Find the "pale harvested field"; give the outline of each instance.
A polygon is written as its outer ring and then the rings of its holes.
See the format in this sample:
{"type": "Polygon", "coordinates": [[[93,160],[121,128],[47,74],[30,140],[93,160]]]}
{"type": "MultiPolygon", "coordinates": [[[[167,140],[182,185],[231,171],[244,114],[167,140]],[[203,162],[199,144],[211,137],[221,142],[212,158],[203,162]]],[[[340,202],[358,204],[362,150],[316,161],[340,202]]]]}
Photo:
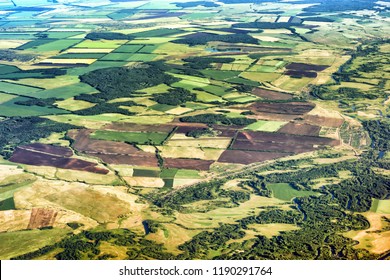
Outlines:
{"type": "Polygon", "coordinates": [[[167,223],[165,224],[160,224],[163,229],[159,229],[157,233],[149,233],[146,239],[154,241],[157,243],[162,243],[166,247],[168,251],[174,254],[178,254],[183,252],[176,247],[190,240],[197,234],[201,232],[201,230],[188,230],[181,227],[175,224],[167,223]]]}
{"type": "Polygon", "coordinates": [[[383,214],[368,212],[362,214],[367,218],[371,225],[368,230],[355,231],[351,231],[344,234],[344,236],[351,238],[359,242],[360,243],[354,247],[357,248],[366,249],[373,253],[377,254],[381,254],[389,250],[390,250],[390,231],[387,231],[379,233],[375,233],[375,231],[381,230],[383,226],[383,222],[381,219],[382,216],[386,217],[390,219],[390,214],[383,214]]]}
{"type": "Polygon", "coordinates": [[[198,148],[196,147],[183,147],[167,146],[158,147],[161,152],[162,157],[173,158],[190,158],[208,160],[218,160],[220,156],[224,151],[223,149],[198,148]]]}
{"type": "MultiPolygon", "coordinates": [[[[99,223],[106,223],[119,226],[119,218],[126,216],[128,220],[135,219],[138,221],[141,214],[141,210],[147,207],[147,205],[136,203],[137,196],[127,193],[126,187],[98,186],[93,187],[80,183],[69,183],[61,181],[54,181],[40,180],[34,183],[32,187],[24,189],[15,193],[14,197],[15,203],[17,209],[45,208],[50,208],[72,212],[76,222],[78,218],[84,217],[83,221],[87,220],[91,226],[95,226],[99,223]]],[[[70,221],[65,212],[63,217],[59,216],[56,220],[55,224],[65,220],[70,221]]]]}
{"type": "Polygon", "coordinates": [[[129,185],[135,187],[155,188],[160,188],[164,187],[164,182],[161,178],[141,177],[123,177],[129,185]]]}
{"type": "Polygon", "coordinates": [[[269,198],[258,196],[252,195],[250,200],[240,204],[238,207],[230,208],[220,208],[204,213],[194,213],[186,214],[177,212],[176,217],[176,223],[180,224],[188,228],[196,229],[199,228],[217,228],[219,225],[219,223],[235,223],[235,221],[243,218],[250,215],[254,215],[262,211],[257,207],[264,206],[277,206],[286,207],[286,205],[280,205],[286,202],[273,198],[269,198]]]}
{"type": "Polygon", "coordinates": [[[57,104],[59,108],[72,111],[82,110],[85,109],[90,108],[96,105],[96,104],[81,100],[74,100],[74,98],[70,98],[65,100],[56,102],[55,104],[57,104]]]}
{"type": "Polygon", "coordinates": [[[196,139],[192,138],[182,139],[175,139],[176,134],[175,136],[170,139],[166,144],[166,146],[175,147],[195,147],[208,148],[225,149],[228,147],[231,141],[231,138],[200,138],[196,139]]]}

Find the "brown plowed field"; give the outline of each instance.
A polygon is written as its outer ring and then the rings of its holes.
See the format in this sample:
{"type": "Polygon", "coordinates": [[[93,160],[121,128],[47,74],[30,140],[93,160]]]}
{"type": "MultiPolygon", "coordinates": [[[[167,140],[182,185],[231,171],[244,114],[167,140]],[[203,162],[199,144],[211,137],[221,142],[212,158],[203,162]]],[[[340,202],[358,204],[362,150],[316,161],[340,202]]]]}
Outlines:
{"type": "Polygon", "coordinates": [[[254,90],[253,88],[252,94],[268,100],[288,100],[292,99],[293,95],[288,94],[270,90],[265,89],[261,88],[255,88],[254,90]]]}
{"type": "Polygon", "coordinates": [[[20,148],[22,148],[26,150],[28,150],[55,155],[66,157],[70,157],[74,154],[70,148],[44,144],[38,143],[32,143],[34,144],[25,145],[20,148]]]}
{"type": "Polygon", "coordinates": [[[292,123],[290,122],[277,131],[281,133],[293,134],[302,135],[315,136],[319,136],[319,135],[321,128],[320,126],[316,126],[308,124],[292,123]]]}
{"type": "Polygon", "coordinates": [[[121,142],[101,140],[90,139],[89,137],[92,131],[88,130],[81,130],[77,131],[69,131],[68,136],[75,140],[72,146],[78,151],[87,153],[92,154],[100,154],[121,155],[129,155],[134,156],[147,157],[154,156],[149,153],[139,150],[135,146],[121,142]]]}
{"type": "Polygon", "coordinates": [[[181,159],[165,158],[164,161],[164,167],[167,168],[189,169],[200,170],[208,170],[210,169],[210,165],[214,163],[214,161],[207,160],[187,159],[181,159]]]}
{"type": "Polygon", "coordinates": [[[39,166],[49,166],[59,168],[76,170],[92,172],[92,173],[105,174],[109,173],[109,170],[97,167],[96,163],[86,161],[74,158],[63,157],[56,155],[52,155],[44,153],[26,150],[18,146],[10,159],[10,161],[18,163],[39,166]]]}
{"type": "Polygon", "coordinates": [[[253,111],[257,112],[275,114],[285,114],[290,115],[301,116],[309,112],[315,108],[315,105],[311,103],[303,102],[299,102],[277,103],[268,103],[258,102],[249,107],[253,111]]]}
{"type": "Polygon", "coordinates": [[[109,164],[124,165],[144,166],[147,167],[158,167],[158,162],[156,157],[147,153],[145,153],[151,156],[144,156],[122,155],[103,154],[99,153],[87,153],[87,155],[99,158],[103,161],[109,164]]]}
{"type": "Polygon", "coordinates": [[[280,158],[290,155],[285,153],[265,152],[246,151],[238,150],[226,150],[221,156],[218,161],[218,162],[225,163],[246,164],[250,164],[258,162],[261,162],[274,159],[280,158]]]}
{"type": "Polygon", "coordinates": [[[169,133],[176,127],[173,125],[145,125],[129,123],[112,123],[105,126],[104,129],[105,130],[125,131],[128,132],[158,132],[169,133]]]}
{"type": "Polygon", "coordinates": [[[207,128],[207,125],[192,126],[188,125],[189,126],[179,126],[175,132],[175,133],[179,133],[186,134],[189,132],[200,129],[207,128]]]}
{"type": "Polygon", "coordinates": [[[304,118],[307,123],[308,121],[308,123],[320,126],[329,127],[334,127],[336,128],[341,126],[344,122],[344,120],[340,118],[331,118],[314,115],[306,115],[304,118]]]}
{"type": "Polygon", "coordinates": [[[324,65],[319,65],[300,63],[292,63],[288,65],[287,64],[286,69],[297,71],[303,71],[305,72],[310,71],[314,71],[319,72],[317,71],[322,71],[328,68],[330,66],[324,65]]]}
{"type": "Polygon", "coordinates": [[[305,71],[293,70],[289,70],[285,72],[285,74],[294,77],[299,77],[316,78],[318,76],[317,72],[311,71],[305,71]]]}
{"type": "Polygon", "coordinates": [[[28,227],[28,229],[37,229],[42,228],[49,227],[53,226],[54,223],[57,215],[57,212],[51,209],[41,209],[34,208],[32,211],[28,227]]]}
{"type": "Polygon", "coordinates": [[[278,152],[282,151],[288,153],[301,153],[316,150],[311,143],[306,144],[296,143],[289,143],[283,142],[285,143],[265,142],[254,142],[242,140],[236,140],[231,148],[234,150],[238,150],[261,151],[278,152]]]}

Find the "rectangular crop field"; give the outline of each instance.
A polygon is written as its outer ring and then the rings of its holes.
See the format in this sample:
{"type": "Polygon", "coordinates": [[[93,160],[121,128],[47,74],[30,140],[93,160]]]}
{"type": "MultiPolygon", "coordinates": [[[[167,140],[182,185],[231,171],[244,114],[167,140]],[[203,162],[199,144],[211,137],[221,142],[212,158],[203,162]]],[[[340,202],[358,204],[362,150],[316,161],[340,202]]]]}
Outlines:
{"type": "Polygon", "coordinates": [[[284,183],[277,183],[273,184],[268,184],[266,187],[272,191],[274,197],[281,200],[289,201],[294,198],[297,197],[301,197],[313,195],[314,195],[318,194],[312,191],[299,191],[290,186],[290,184],[284,183]]]}
{"type": "Polygon", "coordinates": [[[140,144],[157,144],[159,145],[163,143],[166,138],[167,138],[168,134],[164,133],[150,132],[128,132],[108,131],[104,131],[100,130],[95,132],[90,137],[94,139],[124,142],[140,144]]]}

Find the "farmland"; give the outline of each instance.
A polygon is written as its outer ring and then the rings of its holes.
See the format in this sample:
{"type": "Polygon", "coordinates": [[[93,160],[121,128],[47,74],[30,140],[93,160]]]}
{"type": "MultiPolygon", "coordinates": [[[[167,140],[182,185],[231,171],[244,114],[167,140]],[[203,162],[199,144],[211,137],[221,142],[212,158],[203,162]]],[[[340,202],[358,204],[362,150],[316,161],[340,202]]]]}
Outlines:
{"type": "Polygon", "coordinates": [[[390,96],[388,3],[367,1],[320,1],[315,5],[308,1],[190,1],[43,1],[17,0],[0,2],[1,12],[0,54],[0,259],[356,259],[389,259],[389,203],[390,193],[389,174],[390,96]]]}

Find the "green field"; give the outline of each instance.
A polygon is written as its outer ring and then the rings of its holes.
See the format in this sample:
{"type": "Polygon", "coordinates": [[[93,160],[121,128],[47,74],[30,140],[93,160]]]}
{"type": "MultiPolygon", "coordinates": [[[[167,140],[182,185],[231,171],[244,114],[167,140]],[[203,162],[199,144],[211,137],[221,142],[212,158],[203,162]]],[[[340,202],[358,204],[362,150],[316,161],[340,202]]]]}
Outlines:
{"type": "Polygon", "coordinates": [[[279,130],[282,126],[283,126],[288,122],[272,121],[257,121],[257,122],[250,125],[245,128],[246,129],[256,131],[275,132],[279,130]]]}
{"type": "Polygon", "coordinates": [[[159,145],[163,143],[166,138],[167,138],[168,134],[163,133],[151,132],[148,133],[144,132],[123,132],[107,131],[103,131],[99,130],[91,134],[91,138],[95,139],[115,141],[133,143],[138,144],[147,144],[149,143],[155,145],[159,145]]]}
{"type": "Polygon", "coordinates": [[[121,53],[135,53],[141,49],[145,45],[139,45],[125,44],[114,50],[114,53],[118,52],[121,53]]]}
{"type": "Polygon", "coordinates": [[[267,188],[272,191],[274,197],[281,200],[288,201],[289,201],[296,197],[303,197],[305,196],[316,195],[317,193],[310,191],[299,191],[291,187],[290,184],[284,183],[277,183],[273,184],[267,184],[267,188]]]}
{"type": "Polygon", "coordinates": [[[158,55],[152,54],[147,54],[139,53],[135,53],[126,60],[126,61],[141,62],[146,62],[153,61],[157,56],[158,55]]]}
{"type": "Polygon", "coordinates": [[[220,80],[222,81],[230,79],[237,77],[241,73],[237,71],[226,71],[214,70],[208,69],[210,70],[202,70],[201,72],[206,76],[212,79],[216,80],[220,80]]]}
{"type": "Polygon", "coordinates": [[[390,214],[390,200],[383,200],[373,199],[372,204],[372,206],[370,210],[372,212],[383,214],[390,214]]]}
{"type": "Polygon", "coordinates": [[[74,39],[67,39],[65,40],[58,40],[41,45],[33,48],[35,50],[33,51],[43,52],[58,51],[62,51],[67,49],[79,43],[82,40],[74,39]]]}
{"type": "Polygon", "coordinates": [[[82,94],[87,94],[96,93],[97,91],[96,89],[84,83],[76,83],[78,84],[74,84],[53,89],[47,90],[42,91],[34,95],[30,95],[31,97],[42,98],[61,98],[66,99],[82,94]]]}
{"type": "Polygon", "coordinates": [[[131,53],[126,53],[116,52],[114,53],[110,53],[101,58],[100,60],[105,61],[103,60],[116,61],[128,61],[132,55],[131,53]]]}
{"type": "Polygon", "coordinates": [[[0,87],[1,91],[8,93],[19,95],[29,96],[33,96],[34,94],[35,93],[41,91],[42,89],[34,87],[31,87],[14,83],[4,82],[0,81],[0,87]]]}
{"type": "Polygon", "coordinates": [[[45,246],[53,244],[59,241],[67,235],[70,231],[70,230],[55,228],[57,229],[35,230],[12,232],[0,233],[0,244],[3,244],[0,247],[0,259],[4,260],[34,251],[45,246]]]}
{"type": "Polygon", "coordinates": [[[134,169],[134,171],[133,176],[136,177],[152,177],[152,178],[156,177],[160,177],[160,169],[134,169]]]}
{"type": "Polygon", "coordinates": [[[15,104],[15,102],[20,101],[26,101],[30,99],[22,97],[17,97],[15,98],[10,100],[6,102],[0,104],[0,116],[8,117],[19,116],[29,117],[30,116],[40,116],[47,115],[62,114],[67,113],[69,112],[61,109],[45,107],[35,106],[26,106],[15,104]]]}

